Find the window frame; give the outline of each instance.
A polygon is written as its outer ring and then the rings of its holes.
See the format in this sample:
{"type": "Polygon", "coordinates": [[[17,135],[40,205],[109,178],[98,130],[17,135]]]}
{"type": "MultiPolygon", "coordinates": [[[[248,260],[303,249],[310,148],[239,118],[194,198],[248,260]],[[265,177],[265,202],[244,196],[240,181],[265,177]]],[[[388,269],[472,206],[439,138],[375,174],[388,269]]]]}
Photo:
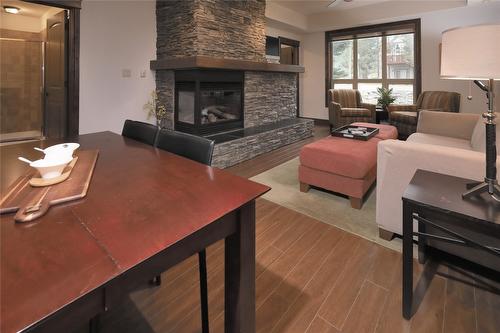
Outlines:
{"type": "Polygon", "coordinates": [[[352,84],[353,89],[357,89],[359,83],[381,83],[383,87],[387,87],[392,84],[410,84],[414,86],[413,102],[415,102],[421,92],[421,42],[420,19],[414,19],[359,27],[329,31],[325,32],[325,99],[325,106],[328,107],[329,101],[329,97],[328,90],[333,89],[332,64],[333,59],[332,50],[332,42],[342,40],[353,40],[353,79],[335,79],[335,83],[344,84],[352,84]],[[394,31],[399,29],[409,29],[413,31],[409,32],[403,32],[400,34],[409,33],[414,33],[414,79],[392,79],[387,77],[387,36],[395,33],[388,34],[389,31],[394,31]],[[358,79],[358,56],[357,51],[359,38],[382,37],[382,79],[358,79]]]}

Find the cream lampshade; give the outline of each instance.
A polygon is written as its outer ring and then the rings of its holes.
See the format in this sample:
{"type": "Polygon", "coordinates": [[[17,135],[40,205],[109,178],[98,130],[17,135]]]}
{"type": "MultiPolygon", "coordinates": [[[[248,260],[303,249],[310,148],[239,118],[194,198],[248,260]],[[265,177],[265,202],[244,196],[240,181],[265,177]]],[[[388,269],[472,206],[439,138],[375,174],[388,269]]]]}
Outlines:
{"type": "Polygon", "coordinates": [[[486,162],[486,174],[483,182],[476,184],[472,184],[462,196],[465,199],[480,195],[486,191],[495,201],[500,202],[500,186],[497,180],[497,171],[496,162],[497,158],[496,137],[496,128],[494,108],[494,80],[500,80],[500,24],[491,24],[451,29],[442,33],[441,59],[441,78],[472,79],[477,86],[485,92],[488,100],[488,111],[482,115],[485,120],[486,162]],[[489,80],[487,85],[479,80],[489,80]]]}
{"type": "Polygon", "coordinates": [[[492,24],[490,25],[482,25],[451,29],[443,32],[442,36],[441,57],[441,77],[453,79],[473,79],[477,80],[488,79],[500,80],[500,24],[492,24]]]}

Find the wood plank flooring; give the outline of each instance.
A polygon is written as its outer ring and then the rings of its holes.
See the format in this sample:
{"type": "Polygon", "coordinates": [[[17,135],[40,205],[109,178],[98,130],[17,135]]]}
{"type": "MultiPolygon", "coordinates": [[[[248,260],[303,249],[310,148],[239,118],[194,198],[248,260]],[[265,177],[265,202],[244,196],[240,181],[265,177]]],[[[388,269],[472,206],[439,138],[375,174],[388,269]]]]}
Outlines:
{"type": "MultiPolygon", "coordinates": [[[[353,332],[357,333],[370,332],[476,332],[481,333],[500,332],[500,296],[496,293],[500,284],[481,278],[487,288],[480,286],[475,276],[456,268],[429,261],[425,267],[414,261],[414,282],[419,308],[410,322],[401,317],[401,254],[263,199],[258,199],[257,204],[256,251],[256,316],[258,332],[353,332]]],[[[101,319],[101,332],[201,332],[197,257],[193,256],[162,275],[163,284],[159,287],[147,287],[146,280],[144,289],[133,292],[120,305],[107,312],[101,319]]],[[[224,242],[219,242],[207,248],[210,328],[212,332],[223,332],[224,242]]],[[[301,146],[327,134],[327,128],[317,128],[315,137],[277,150],[231,168],[230,171],[248,178],[297,156],[301,146]]]]}

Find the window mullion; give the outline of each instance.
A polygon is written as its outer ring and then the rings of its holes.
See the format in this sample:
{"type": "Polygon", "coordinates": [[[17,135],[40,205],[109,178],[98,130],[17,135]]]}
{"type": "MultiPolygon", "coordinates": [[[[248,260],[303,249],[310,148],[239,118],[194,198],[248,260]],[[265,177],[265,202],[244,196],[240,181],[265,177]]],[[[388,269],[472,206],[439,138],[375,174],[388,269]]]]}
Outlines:
{"type": "Polygon", "coordinates": [[[384,88],[388,88],[387,73],[387,37],[385,32],[384,31],[382,38],[382,85],[384,88]]]}
{"type": "Polygon", "coordinates": [[[353,42],[353,87],[354,89],[358,89],[358,43],[358,39],[354,39],[353,42]]]}

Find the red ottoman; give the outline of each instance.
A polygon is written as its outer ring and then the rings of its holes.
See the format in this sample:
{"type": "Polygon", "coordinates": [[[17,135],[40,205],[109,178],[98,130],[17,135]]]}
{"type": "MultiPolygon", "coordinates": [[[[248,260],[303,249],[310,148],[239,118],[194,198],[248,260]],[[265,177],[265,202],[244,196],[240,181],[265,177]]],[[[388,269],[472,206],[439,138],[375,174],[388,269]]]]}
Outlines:
{"type": "Polygon", "coordinates": [[[307,145],[303,147],[300,153],[299,179],[301,192],[307,192],[312,185],[349,196],[352,208],[361,209],[363,196],[375,181],[376,177],[377,143],[382,140],[389,139],[397,139],[398,135],[397,130],[394,126],[366,123],[354,123],[355,125],[379,128],[379,133],[368,141],[364,141],[330,136],[307,145]]]}

